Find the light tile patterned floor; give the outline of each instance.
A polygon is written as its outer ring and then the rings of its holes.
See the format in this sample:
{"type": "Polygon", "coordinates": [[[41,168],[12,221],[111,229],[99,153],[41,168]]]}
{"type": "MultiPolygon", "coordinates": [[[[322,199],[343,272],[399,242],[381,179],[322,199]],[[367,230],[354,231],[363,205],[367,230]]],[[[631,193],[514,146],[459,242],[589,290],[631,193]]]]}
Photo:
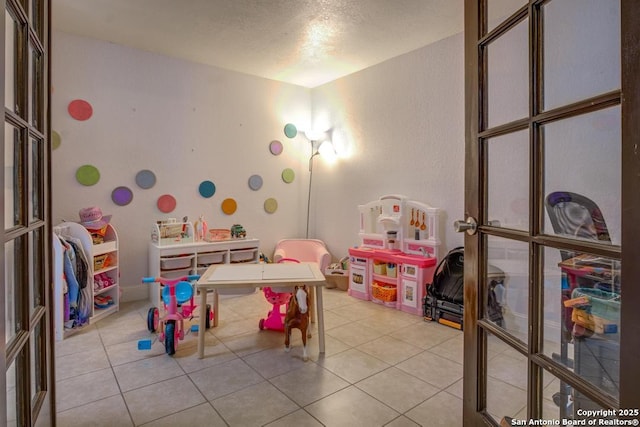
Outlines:
{"type": "Polygon", "coordinates": [[[167,356],[161,343],[156,342],[149,351],[138,351],[136,342],[151,335],[146,329],[146,314],[150,304],[145,302],[125,303],[119,312],[56,344],[58,426],[165,426],[184,425],[217,426],[458,426],[462,426],[462,376],[463,338],[461,332],[400,311],[356,299],[337,289],[325,289],[323,293],[325,305],[326,354],[319,355],[314,323],[309,344],[310,361],[303,362],[299,330],[293,330],[293,348],[288,354],[284,350],[283,332],[259,331],[258,324],[271,307],[260,291],[250,295],[222,298],[220,310],[220,326],[206,331],[205,359],[197,359],[197,333],[190,334],[181,342],[175,357],[167,356]]]}

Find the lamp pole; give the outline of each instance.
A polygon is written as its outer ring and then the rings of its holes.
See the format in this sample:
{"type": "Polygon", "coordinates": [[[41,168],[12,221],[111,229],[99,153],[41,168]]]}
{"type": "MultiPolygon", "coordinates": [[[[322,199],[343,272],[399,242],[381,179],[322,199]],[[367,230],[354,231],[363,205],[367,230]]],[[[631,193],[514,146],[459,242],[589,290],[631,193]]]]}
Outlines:
{"type": "Polygon", "coordinates": [[[306,231],[305,238],[309,239],[309,233],[310,211],[310,206],[312,186],[313,168],[313,158],[319,154],[319,146],[318,141],[311,140],[311,155],[309,159],[309,170],[310,174],[309,177],[308,200],[307,206],[306,231]]]}

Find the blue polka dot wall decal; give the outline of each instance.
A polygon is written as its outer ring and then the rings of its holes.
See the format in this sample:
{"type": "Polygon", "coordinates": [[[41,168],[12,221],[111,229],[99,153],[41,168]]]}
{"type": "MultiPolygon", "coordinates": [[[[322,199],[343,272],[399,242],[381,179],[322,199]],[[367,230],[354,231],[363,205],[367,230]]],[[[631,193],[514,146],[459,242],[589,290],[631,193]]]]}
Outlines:
{"type": "Polygon", "coordinates": [[[148,170],[140,170],[136,175],[135,181],[138,186],[143,189],[150,189],[155,185],[156,181],[156,176],[152,171],[148,170]]]}
{"type": "Polygon", "coordinates": [[[208,198],[212,197],[215,193],[216,189],[216,187],[214,183],[210,181],[204,181],[200,183],[199,188],[199,192],[202,197],[208,198]]]}
{"type": "Polygon", "coordinates": [[[297,130],[296,126],[293,124],[289,123],[285,125],[284,130],[285,135],[289,138],[294,138],[297,134],[298,131],[297,130]]]}
{"type": "Polygon", "coordinates": [[[257,191],[258,190],[262,187],[263,181],[261,176],[259,175],[252,175],[249,179],[248,184],[251,190],[257,191]]]}

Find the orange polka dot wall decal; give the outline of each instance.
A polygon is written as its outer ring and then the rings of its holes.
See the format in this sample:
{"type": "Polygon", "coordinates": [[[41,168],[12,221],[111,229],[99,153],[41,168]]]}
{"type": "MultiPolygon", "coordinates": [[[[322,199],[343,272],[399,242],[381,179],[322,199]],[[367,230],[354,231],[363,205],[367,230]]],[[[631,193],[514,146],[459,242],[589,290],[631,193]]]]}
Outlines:
{"type": "Polygon", "coordinates": [[[77,99],[70,102],[68,106],[68,111],[71,117],[79,121],[83,121],[87,120],[92,116],[93,112],[92,106],[86,101],[81,99],[77,99]]]}
{"type": "Polygon", "coordinates": [[[227,198],[222,202],[221,207],[222,211],[227,215],[232,215],[237,209],[237,202],[232,198],[227,198]]]}
{"type": "Polygon", "coordinates": [[[169,213],[173,211],[176,207],[177,203],[175,198],[172,195],[166,194],[159,197],[157,201],[157,206],[160,211],[164,213],[169,213]]]}
{"type": "Polygon", "coordinates": [[[91,165],[83,165],[77,169],[76,174],[76,180],[81,184],[87,186],[93,186],[99,181],[100,177],[100,172],[95,166],[91,165]]]}

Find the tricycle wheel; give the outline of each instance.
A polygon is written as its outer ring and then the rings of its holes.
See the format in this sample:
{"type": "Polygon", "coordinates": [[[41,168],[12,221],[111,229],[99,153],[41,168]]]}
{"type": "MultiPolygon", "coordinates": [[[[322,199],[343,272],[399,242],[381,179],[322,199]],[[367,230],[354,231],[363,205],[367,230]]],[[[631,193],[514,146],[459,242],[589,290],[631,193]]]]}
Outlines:
{"type": "Polygon", "coordinates": [[[156,332],[159,322],[159,312],[157,308],[155,307],[151,307],[148,312],[147,321],[147,327],[150,333],[151,332],[156,332]]]}
{"type": "Polygon", "coordinates": [[[174,355],[176,351],[177,343],[175,331],[175,320],[169,320],[165,327],[165,340],[164,344],[165,344],[166,353],[170,355],[174,355]]]}
{"type": "Polygon", "coordinates": [[[211,325],[212,313],[213,315],[210,304],[207,304],[205,310],[205,327],[206,329],[210,329],[211,325]]]}
{"type": "Polygon", "coordinates": [[[262,330],[264,329],[264,319],[260,319],[259,322],[259,329],[262,330]]]}

